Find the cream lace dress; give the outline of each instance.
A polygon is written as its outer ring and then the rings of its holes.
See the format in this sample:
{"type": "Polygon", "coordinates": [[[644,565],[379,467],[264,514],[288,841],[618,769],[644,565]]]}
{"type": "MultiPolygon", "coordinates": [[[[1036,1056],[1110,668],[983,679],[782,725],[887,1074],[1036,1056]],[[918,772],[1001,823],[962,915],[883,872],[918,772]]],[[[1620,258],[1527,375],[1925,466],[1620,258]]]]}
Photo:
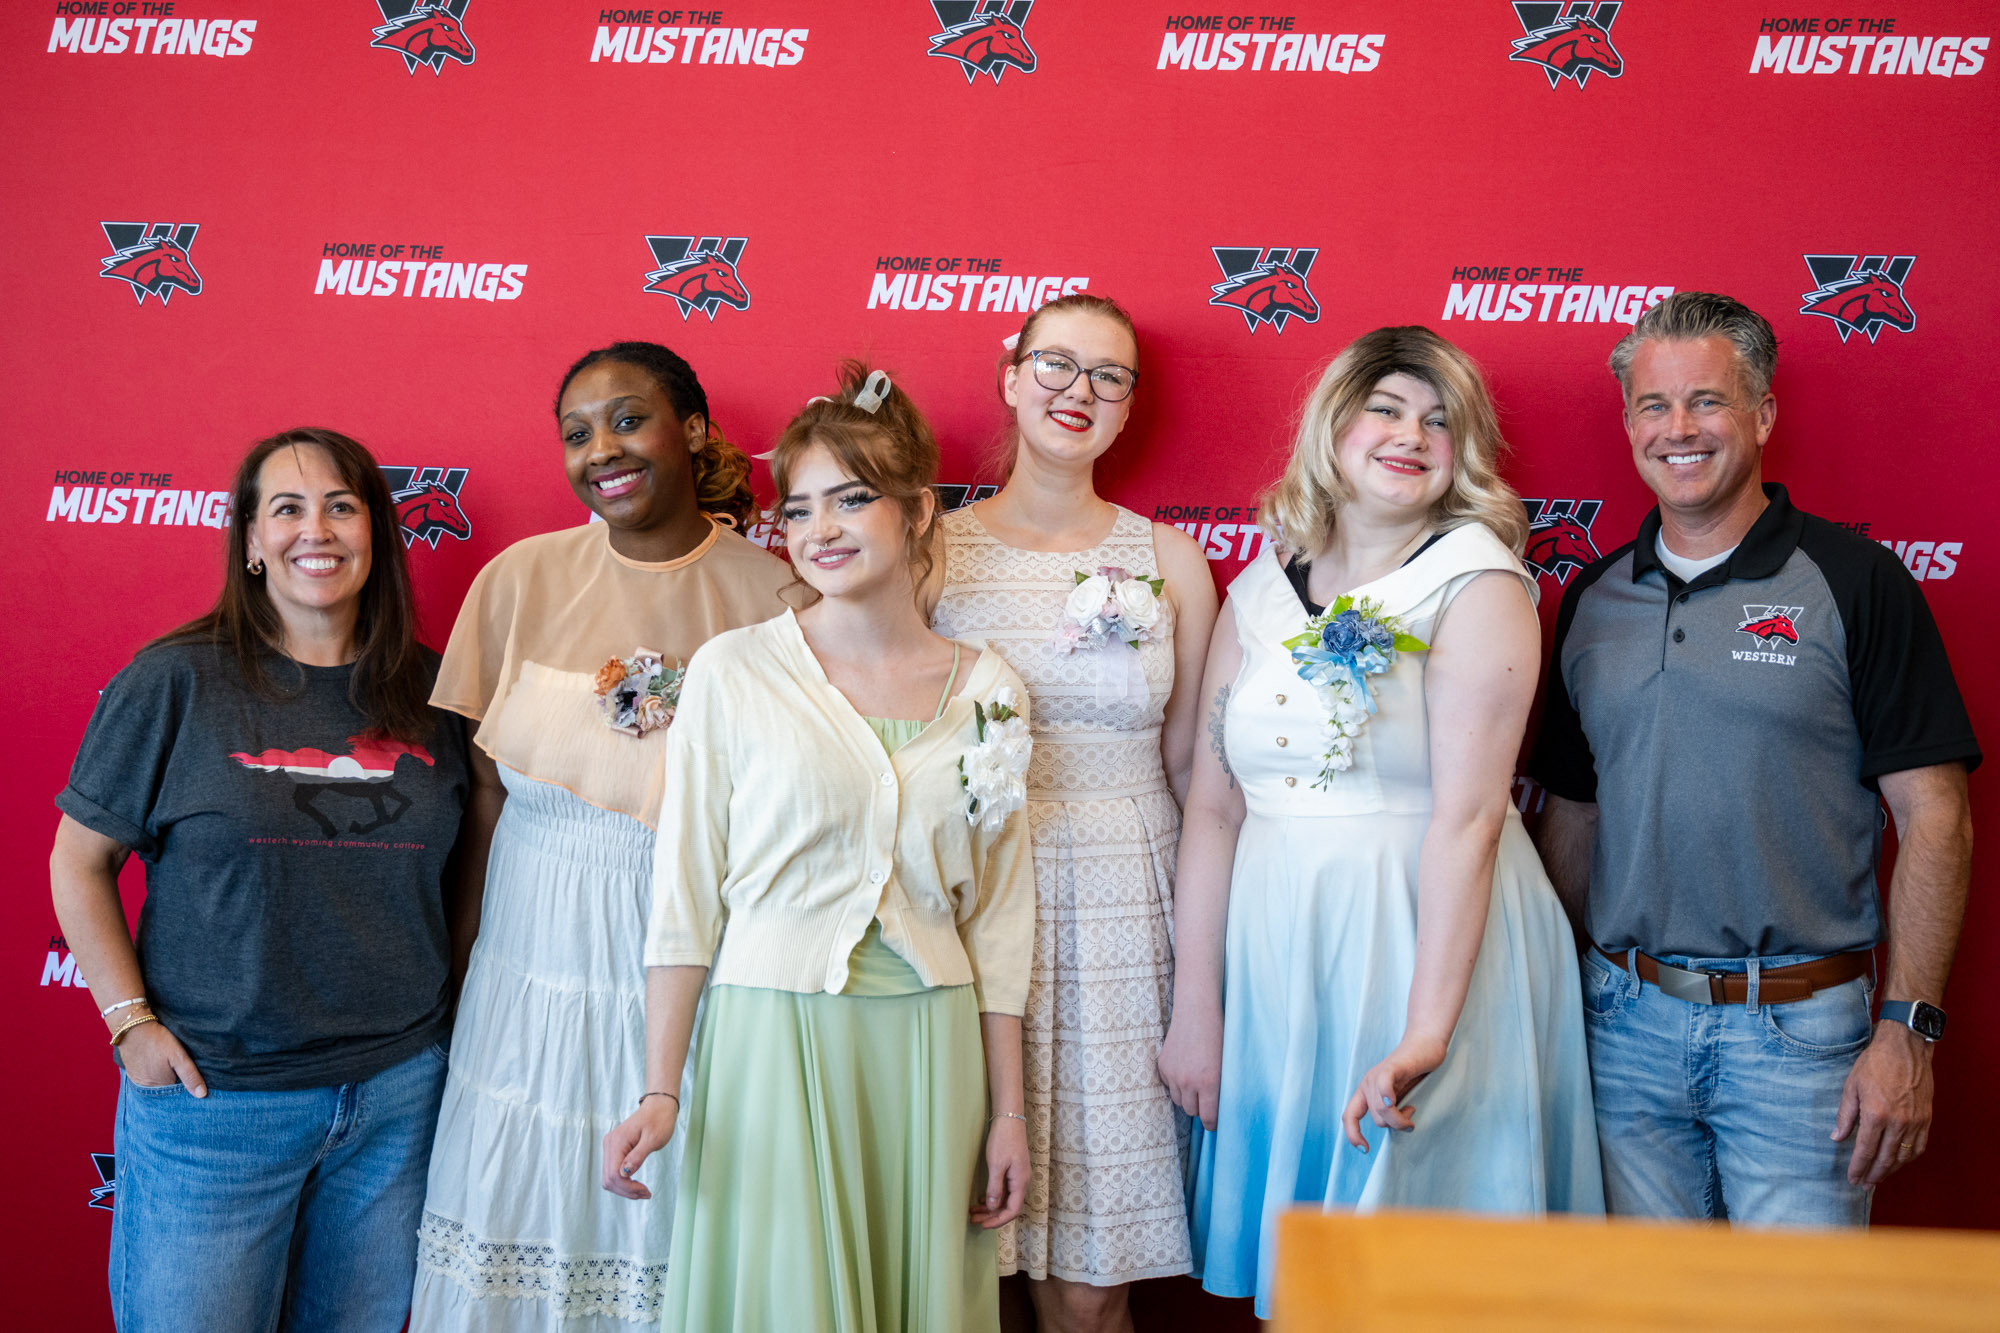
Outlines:
{"type": "Polygon", "coordinates": [[[1116,565],[1135,575],[1158,575],[1151,522],[1121,507],[1108,538],[1088,552],[1050,553],[1015,549],[989,535],[970,507],[943,517],[943,587],[932,623],[946,637],[984,640],[1021,676],[1030,694],[1035,745],[1028,777],[1028,816],[1038,890],[1033,970],[1023,1027],[1027,1105],[1034,1174],[1025,1211],[1001,1236],[1000,1271],[1103,1285],[1189,1272],[1191,1262],[1183,1190],[1183,1126],[1155,1070],[1169,1011],[1172,976],[1171,902],[1180,813],[1167,787],[1160,747],[1163,713],[1174,682],[1173,615],[1166,603],[1153,638],[1136,649],[1145,680],[1127,685],[1088,652],[1065,655],[1049,644],[1078,573],[1116,565]]]}

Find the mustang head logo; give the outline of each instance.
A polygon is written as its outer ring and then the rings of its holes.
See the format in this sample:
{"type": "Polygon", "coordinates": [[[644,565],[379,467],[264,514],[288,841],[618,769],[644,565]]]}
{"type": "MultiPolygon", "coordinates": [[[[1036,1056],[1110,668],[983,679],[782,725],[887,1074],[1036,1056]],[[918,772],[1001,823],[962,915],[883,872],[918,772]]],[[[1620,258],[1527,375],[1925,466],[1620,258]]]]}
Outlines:
{"type": "Polygon", "coordinates": [[[1579,570],[1597,561],[1602,557],[1591,536],[1591,529],[1603,502],[1595,499],[1522,499],[1531,527],[1522,560],[1539,576],[1551,577],[1560,587],[1579,570]]]}
{"type": "Polygon", "coordinates": [[[717,305],[724,304],[742,311],[749,307],[749,295],[732,263],[715,252],[695,251],[685,257],[650,272],[644,290],[672,296],[681,306],[684,318],[698,307],[712,318],[717,305]]]}
{"type": "Polygon", "coordinates": [[[1245,316],[1247,325],[1254,334],[1258,323],[1272,323],[1281,333],[1286,319],[1295,318],[1307,323],[1316,322],[1321,314],[1318,304],[1306,283],[1305,273],[1285,260],[1267,259],[1212,286],[1209,304],[1236,309],[1245,316]]]}
{"type": "Polygon", "coordinates": [[[724,304],[736,310],[748,310],[751,297],[736,267],[748,241],[744,237],[684,236],[646,236],[654,267],[645,275],[644,291],[673,297],[685,322],[698,309],[712,320],[724,304]]]}
{"type": "Polygon", "coordinates": [[[1799,641],[1799,633],[1796,627],[1796,618],[1806,609],[1800,606],[1744,605],[1745,619],[1736,629],[1750,635],[1768,648],[1778,639],[1796,645],[1799,641]]]}
{"type": "Polygon", "coordinates": [[[1610,40],[1609,30],[1621,7],[1619,3],[1599,3],[1593,11],[1591,4],[1573,1],[1567,5],[1518,0],[1514,7],[1526,35],[1513,41],[1510,60],[1541,65],[1553,88],[1565,77],[1574,80],[1581,88],[1593,72],[1615,79],[1622,74],[1622,59],[1610,40]]]}
{"type": "Polygon", "coordinates": [[[1558,584],[1564,584],[1570,575],[1598,559],[1600,555],[1587,529],[1566,514],[1540,526],[1532,526],[1523,559],[1539,573],[1554,577],[1558,584]]]}
{"type": "Polygon", "coordinates": [[[170,288],[177,287],[197,295],[201,289],[201,280],[185,250],[165,236],[153,236],[103,259],[100,276],[122,280],[131,284],[141,305],[147,293],[159,296],[163,304],[167,301],[170,288]]]}
{"type": "Polygon", "coordinates": [[[1877,256],[1806,256],[1808,265],[1820,286],[1804,295],[1800,312],[1825,317],[1834,322],[1843,343],[1853,334],[1864,334],[1873,344],[1885,325],[1907,333],[1915,327],[1915,317],[1902,288],[1915,256],[1877,256]]]}
{"type": "Polygon", "coordinates": [[[409,489],[395,492],[392,496],[406,548],[418,540],[425,540],[434,550],[444,534],[464,540],[470,536],[471,526],[453,493],[438,482],[427,481],[409,489]]]}
{"type": "Polygon", "coordinates": [[[449,58],[469,65],[474,62],[475,51],[462,26],[461,20],[468,1],[420,3],[399,14],[390,13],[397,6],[394,0],[378,0],[378,6],[386,22],[375,29],[371,48],[384,48],[399,52],[412,76],[418,66],[429,65],[435,74],[441,74],[444,62],[449,58]]]}
{"type": "Polygon", "coordinates": [[[1036,57],[1022,30],[1033,0],[958,0],[933,0],[932,7],[944,31],[931,36],[928,55],[958,60],[969,84],[981,73],[989,74],[997,84],[1008,65],[1030,73],[1036,68],[1036,57]]]}

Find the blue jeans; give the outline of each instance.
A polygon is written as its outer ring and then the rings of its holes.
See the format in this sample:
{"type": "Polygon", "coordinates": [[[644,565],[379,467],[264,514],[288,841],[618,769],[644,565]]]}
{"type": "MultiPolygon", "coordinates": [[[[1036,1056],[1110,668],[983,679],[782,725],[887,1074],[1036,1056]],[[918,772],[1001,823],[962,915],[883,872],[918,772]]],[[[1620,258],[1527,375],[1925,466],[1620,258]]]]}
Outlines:
{"type": "Polygon", "coordinates": [[[364,1081],[297,1091],[221,1091],[197,1100],[178,1084],[145,1088],[122,1076],[115,1128],[116,1188],[108,1280],[114,1316],[121,1333],[155,1330],[263,1333],[278,1329],[396,1332],[409,1309],[428,1159],[446,1072],[445,1052],[436,1045],[364,1081]]]}
{"type": "MultiPolygon", "coordinates": [[[[1831,1141],[1846,1077],[1872,1035],[1871,980],[1867,975],[1783,1005],[1703,1005],[1672,998],[1588,948],[1581,963],[1584,1009],[1608,1211],[1627,1216],[1724,1219],[1766,1225],[1865,1226],[1871,1192],[1846,1181],[1852,1142],[1831,1141]]],[[[1666,955],[1660,961],[1700,971],[1746,971],[1747,962],[1666,955]]],[[[1804,956],[1757,959],[1760,970],[1809,960],[1804,956]]]]}

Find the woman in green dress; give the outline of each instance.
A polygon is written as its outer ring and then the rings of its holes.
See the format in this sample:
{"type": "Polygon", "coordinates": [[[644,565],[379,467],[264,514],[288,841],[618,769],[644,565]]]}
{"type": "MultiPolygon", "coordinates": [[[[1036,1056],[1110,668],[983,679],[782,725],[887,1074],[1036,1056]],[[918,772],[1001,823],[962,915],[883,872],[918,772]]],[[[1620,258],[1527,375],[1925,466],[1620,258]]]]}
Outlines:
{"type": "Polygon", "coordinates": [[[1030,1167],[1023,1103],[1019,1017],[1026,997],[1034,914],[1031,856],[1022,814],[1029,744],[1023,687],[997,653],[934,635],[919,612],[915,592],[928,566],[937,448],[923,417],[886,375],[849,363],[836,396],[815,399],[786,429],[771,457],[791,561],[821,599],[807,610],[714,637],[693,656],[674,702],[647,949],[647,1091],[630,1117],[605,1137],[604,1188],[637,1201],[649,1198],[642,1164],[684,1124],[685,1141],[663,1321],[669,1330],[997,1330],[996,1229],[1020,1212],[1030,1167]],[[705,986],[689,1106],[676,1097],[705,986]]]}

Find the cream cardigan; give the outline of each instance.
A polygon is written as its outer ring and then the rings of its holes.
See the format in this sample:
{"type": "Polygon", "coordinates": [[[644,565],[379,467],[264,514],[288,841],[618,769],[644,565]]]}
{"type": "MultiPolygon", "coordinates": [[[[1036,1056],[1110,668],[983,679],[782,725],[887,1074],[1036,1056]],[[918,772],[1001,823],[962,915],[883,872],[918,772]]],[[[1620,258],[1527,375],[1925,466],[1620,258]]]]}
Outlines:
{"type": "Polygon", "coordinates": [[[693,654],[668,739],[665,788],[655,849],[654,894],[645,953],[647,966],[711,966],[710,982],[810,993],[844,989],[850,956],[872,920],[880,918],[883,941],[933,987],[973,984],[981,1011],[1019,1016],[1025,1004],[1034,926],[1035,890],[1025,812],[1014,812],[997,834],[969,826],[957,761],[976,740],[973,700],[989,703],[1002,686],[1012,687],[1025,715],[1027,694],[1015,672],[983,645],[964,684],[937,721],[889,756],[867,723],[827,679],[789,610],[772,620],[717,635],[693,654]]]}

